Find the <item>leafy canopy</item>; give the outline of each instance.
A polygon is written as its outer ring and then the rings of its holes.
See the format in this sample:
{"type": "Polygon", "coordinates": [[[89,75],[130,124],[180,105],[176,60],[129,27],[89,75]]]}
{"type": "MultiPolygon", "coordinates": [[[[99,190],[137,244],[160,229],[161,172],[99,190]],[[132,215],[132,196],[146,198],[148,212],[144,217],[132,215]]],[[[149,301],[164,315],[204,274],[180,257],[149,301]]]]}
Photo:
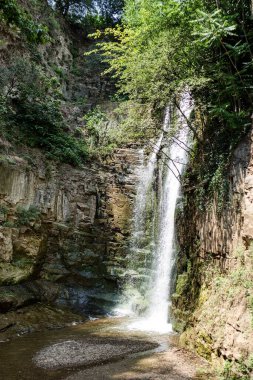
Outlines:
{"type": "MultiPolygon", "coordinates": [[[[214,186],[226,171],[230,156],[235,146],[251,125],[253,66],[253,25],[250,0],[137,0],[126,0],[122,25],[107,29],[103,32],[97,32],[93,36],[98,39],[97,47],[108,66],[107,72],[117,79],[119,94],[130,115],[134,109],[136,119],[141,126],[140,117],[144,120],[145,110],[149,110],[150,122],[146,124],[144,133],[148,134],[149,128],[159,125],[155,121],[169,102],[178,107],[178,97],[181,91],[186,89],[190,90],[195,104],[195,108],[190,124],[197,142],[194,148],[195,157],[199,157],[198,165],[194,174],[196,183],[203,183],[203,191],[214,186]]],[[[224,192],[223,186],[220,192],[224,192]]]]}
{"type": "Polygon", "coordinates": [[[250,11],[250,2],[246,6],[244,1],[220,1],[218,6],[216,1],[195,0],[167,0],[161,1],[155,0],[128,0],[126,2],[122,26],[107,29],[103,32],[98,32],[93,36],[104,39],[97,44],[108,66],[108,71],[118,80],[119,92],[130,99],[141,104],[150,104],[152,109],[162,109],[171,100],[176,99],[178,93],[183,89],[187,88],[191,90],[197,102],[202,104],[202,109],[206,109],[208,117],[212,119],[217,118],[219,122],[233,128],[246,127],[248,123],[247,119],[252,105],[251,83],[252,79],[252,23],[250,11]]]}

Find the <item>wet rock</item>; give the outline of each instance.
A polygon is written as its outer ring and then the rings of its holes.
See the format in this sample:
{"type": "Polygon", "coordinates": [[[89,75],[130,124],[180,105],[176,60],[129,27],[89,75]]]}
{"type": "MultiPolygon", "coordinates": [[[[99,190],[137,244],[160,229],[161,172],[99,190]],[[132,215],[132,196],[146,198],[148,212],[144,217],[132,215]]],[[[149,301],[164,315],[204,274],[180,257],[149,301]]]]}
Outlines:
{"type": "Polygon", "coordinates": [[[81,323],[85,319],[78,314],[77,314],[65,309],[61,309],[49,305],[45,305],[39,303],[26,306],[17,310],[9,311],[1,315],[0,324],[0,340],[12,338],[17,335],[21,335],[26,334],[30,332],[37,331],[45,331],[49,329],[56,329],[61,328],[75,324],[75,325],[81,323]]]}
{"type": "Polygon", "coordinates": [[[37,301],[38,301],[38,299],[35,294],[34,294],[27,289],[23,286],[19,285],[20,286],[0,287],[0,311],[1,313],[5,313],[11,310],[15,310],[19,308],[33,303],[37,301]]]}

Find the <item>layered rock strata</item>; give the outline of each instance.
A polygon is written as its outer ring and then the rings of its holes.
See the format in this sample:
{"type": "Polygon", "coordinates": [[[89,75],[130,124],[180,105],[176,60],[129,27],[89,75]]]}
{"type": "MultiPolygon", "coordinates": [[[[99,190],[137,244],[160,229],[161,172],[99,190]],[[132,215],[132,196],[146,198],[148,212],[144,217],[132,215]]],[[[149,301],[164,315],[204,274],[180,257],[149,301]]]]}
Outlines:
{"type": "Polygon", "coordinates": [[[5,156],[1,163],[0,174],[0,280],[1,287],[0,311],[4,312],[38,300],[54,302],[61,305],[72,306],[87,313],[91,311],[98,312],[108,309],[115,300],[119,278],[124,275],[124,263],[130,230],[132,208],[135,191],[136,176],[135,169],[139,164],[140,157],[137,148],[119,149],[111,159],[102,164],[87,164],[86,168],[76,169],[66,165],[56,166],[51,162],[43,160],[39,152],[31,165],[19,157],[5,156]]]}

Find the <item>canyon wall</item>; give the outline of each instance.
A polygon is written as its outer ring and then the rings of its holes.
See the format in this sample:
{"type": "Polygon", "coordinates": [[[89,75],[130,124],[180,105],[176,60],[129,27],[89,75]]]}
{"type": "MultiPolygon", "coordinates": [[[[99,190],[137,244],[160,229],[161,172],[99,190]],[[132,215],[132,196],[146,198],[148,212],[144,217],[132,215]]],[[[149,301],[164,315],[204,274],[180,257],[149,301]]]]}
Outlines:
{"type": "Polygon", "coordinates": [[[136,148],[119,149],[113,156],[102,164],[87,164],[83,169],[76,169],[67,165],[57,165],[52,162],[44,160],[40,152],[35,155],[32,164],[17,156],[2,156],[0,172],[0,282],[1,288],[0,311],[5,312],[36,301],[53,302],[60,305],[73,307],[85,313],[102,313],[110,309],[117,297],[118,279],[124,275],[124,261],[130,229],[132,208],[136,181],[135,169],[138,165],[140,157],[137,149],[136,148]]]}
{"type": "MultiPolygon", "coordinates": [[[[118,281],[124,274],[124,260],[131,221],[131,215],[136,181],[135,168],[139,161],[138,147],[121,148],[106,159],[88,156],[86,163],[76,168],[58,162],[62,160],[53,155],[54,145],[51,152],[33,149],[21,136],[16,142],[18,126],[6,126],[1,119],[0,126],[0,312],[5,313],[35,303],[41,302],[70,307],[87,314],[100,314],[109,311],[117,298],[118,281]],[[45,157],[52,152],[51,160],[45,157]]],[[[110,116],[110,112],[116,104],[109,100],[114,91],[114,85],[103,72],[104,67],[99,56],[84,57],[84,53],[94,47],[94,42],[87,38],[87,32],[76,24],[69,23],[54,12],[48,5],[47,1],[32,2],[17,1],[18,7],[26,11],[27,15],[47,26],[50,37],[45,44],[29,44],[22,32],[3,22],[0,27],[2,33],[0,67],[3,73],[11,71],[20,60],[37,68],[43,75],[44,80],[57,84],[48,90],[60,103],[60,111],[65,123],[64,131],[72,136],[77,134],[88,145],[88,133],[85,127],[84,115],[100,106],[110,116]]],[[[18,91],[14,89],[19,80],[14,76],[13,85],[14,101],[18,91]]]]}
{"type": "Polygon", "coordinates": [[[208,358],[238,359],[248,357],[253,351],[252,329],[253,251],[253,138],[252,131],[248,136],[241,142],[235,151],[230,166],[228,176],[228,195],[226,200],[220,210],[217,196],[208,202],[204,211],[200,211],[196,205],[196,200],[191,194],[191,189],[183,194],[184,206],[179,206],[177,221],[179,250],[178,266],[178,276],[176,290],[173,296],[173,303],[174,315],[176,320],[175,325],[178,330],[183,332],[181,339],[182,344],[187,346],[208,358]]]}

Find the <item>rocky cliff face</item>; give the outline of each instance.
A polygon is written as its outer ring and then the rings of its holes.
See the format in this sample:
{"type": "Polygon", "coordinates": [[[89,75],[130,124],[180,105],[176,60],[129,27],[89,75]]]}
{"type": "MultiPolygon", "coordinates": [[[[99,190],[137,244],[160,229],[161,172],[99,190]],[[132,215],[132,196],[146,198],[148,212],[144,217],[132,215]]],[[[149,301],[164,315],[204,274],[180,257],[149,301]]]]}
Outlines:
{"type": "MultiPolygon", "coordinates": [[[[120,149],[109,158],[102,162],[97,160],[78,169],[45,159],[42,152],[25,146],[26,141],[12,142],[1,123],[0,157],[0,312],[7,312],[40,301],[73,307],[86,313],[100,313],[109,310],[115,300],[119,279],[124,273],[124,259],[131,220],[132,205],[135,188],[135,168],[139,160],[138,149],[133,148],[120,149]]],[[[83,116],[97,104],[109,108],[114,106],[108,99],[112,92],[113,84],[101,74],[104,68],[99,57],[84,57],[83,53],[91,48],[92,42],[86,38],[84,30],[79,27],[68,23],[53,12],[45,0],[31,3],[18,0],[18,5],[25,9],[32,18],[48,26],[50,38],[45,45],[30,45],[20,31],[7,24],[1,23],[2,40],[0,48],[1,52],[0,66],[3,71],[22,58],[26,62],[35,64],[47,79],[57,83],[57,90],[60,94],[60,111],[65,121],[65,130],[74,134],[78,130],[82,130],[82,138],[86,139],[83,116]]]]}
{"type": "Polygon", "coordinates": [[[35,160],[30,167],[26,161],[16,156],[7,156],[2,159],[0,173],[0,240],[1,244],[0,261],[0,280],[1,288],[0,311],[4,312],[35,301],[47,301],[74,307],[86,313],[107,311],[115,300],[117,289],[117,282],[124,273],[124,260],[130,228],[132,207],[135,189],[135,169],[139,162],[138,150],[131,148],[118,150],[111,159],[101,165],[89,164],[83,169],[74,169],[68,165],[57,166],[47,161],[46,162],[38,151],[35,160]]]}
{"type": "Polygon", "coordinates": [[[204,212],[199,212],[192,197],[188,194],[188,200],[182,212],[178,217],[178,237],[180,249],[180,254],[178,264],[178,276],[176,292],[173,297],[174,313],[178,323],[177,328],[184,331],[181,339],[182,343],[192,348],[207,358],[216,357],[227,359],[237,359],[247,357],[253,352],[252,331],[252,299],[253,279],[252,275],[253,263],[252,249],[253,231],[253,192],[253,138],[252,133],[236,148],[229,170],[229,192],[228,201],[221,211],[218,211],[218,199],[214,197],[204,212]]]}

